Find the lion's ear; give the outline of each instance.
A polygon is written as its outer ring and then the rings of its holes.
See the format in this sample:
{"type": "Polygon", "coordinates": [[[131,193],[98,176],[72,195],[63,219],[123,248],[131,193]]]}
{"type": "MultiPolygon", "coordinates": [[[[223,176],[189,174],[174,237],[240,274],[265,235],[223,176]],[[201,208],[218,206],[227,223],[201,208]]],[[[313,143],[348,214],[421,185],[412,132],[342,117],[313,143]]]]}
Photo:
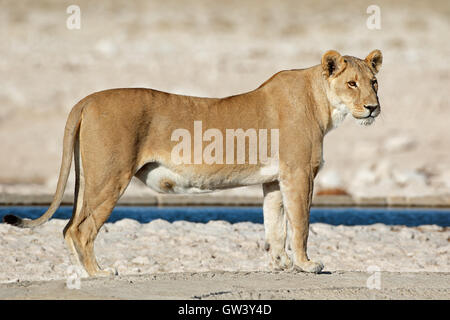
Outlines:
{"type": "Polygon", "coordinates": [[[376,49],[377,50],[373,50],[365,59],[365,62],[368,64],[371,69],[375,74],[378,73],[381,67],[383,58],[382,59],[382,54],[380,50],[376,49]]]}
{"type": "Polygon", "coordinates": [[[322,62],[323,74],[327,77],[336,76],[340,73],[345,69],[346,63],[343,57],[337,51],[331,50],[325,53],[322,57],[322,62]]]}

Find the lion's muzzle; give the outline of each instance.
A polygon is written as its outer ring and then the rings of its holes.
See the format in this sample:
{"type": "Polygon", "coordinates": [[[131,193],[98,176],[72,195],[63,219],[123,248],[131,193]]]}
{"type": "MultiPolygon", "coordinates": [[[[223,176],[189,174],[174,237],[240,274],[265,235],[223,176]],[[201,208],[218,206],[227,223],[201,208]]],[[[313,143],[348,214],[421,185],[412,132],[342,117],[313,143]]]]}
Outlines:
{"type": "Polygon", "coordinates": [[[375,105],[364,105],[364,108],[369,111],[369,114],[365,117],[369,118],[370,117],[375,117],[379,115],[380,113],[380,108],[379,104],[375,105]]]}

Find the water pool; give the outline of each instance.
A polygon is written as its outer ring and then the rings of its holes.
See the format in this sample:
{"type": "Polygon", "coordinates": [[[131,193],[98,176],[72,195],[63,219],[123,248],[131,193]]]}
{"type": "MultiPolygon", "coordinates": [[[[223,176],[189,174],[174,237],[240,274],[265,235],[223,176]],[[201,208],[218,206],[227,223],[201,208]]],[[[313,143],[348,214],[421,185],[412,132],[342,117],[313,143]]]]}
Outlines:
{"type": "MultiPolygon", "coordinates": [[[[310,223],[319,222],[334,225],[368,225],[379,223],[390,225],[399,225],[414,226],[435,224],[444,227],[450,226],[450,209],[420,208],[379,208],[345,207],[332,208],[322,207],[313,207],[311,211],[310,223]]],[[[231,223],[244,222],[263,223],[262,207],[143,207],[117,206],[107,222],[114,222],[126,218],[133,219],[143,223],[158,219],[163,219],[171,222],[179,220],[194,222],[205,223],[211,220],[224,220],[231,223]]],[[[48,207],[36,206],[0,206],[0,218],[7,214],[13,214],[25,218],[37,218],[46,211],[48,207]]],[[[72,206],[61,206],[52,218],[63,219],[69,219],[72,213],[72,206]]]]}

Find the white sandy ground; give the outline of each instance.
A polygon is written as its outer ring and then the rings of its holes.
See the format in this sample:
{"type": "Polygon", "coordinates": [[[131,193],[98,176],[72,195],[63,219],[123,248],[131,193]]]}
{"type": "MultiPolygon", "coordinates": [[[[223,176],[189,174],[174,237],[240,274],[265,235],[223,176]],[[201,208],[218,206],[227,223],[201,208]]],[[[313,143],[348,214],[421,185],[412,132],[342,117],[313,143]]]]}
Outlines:
{"type": "Polygon", "coordinates": [[[289,271],[279,272],[271,270],[267,254],[264,249],[264,233],[262,224],[246,223],[231,224],[223,221],[214,221],[204,224],[181,221],[170,223],[162,219],[143,224],[127,219],[105,225],[96,242],[96,252],[102,267],[114,267],[118,275],[107,278],[74,278],[77,269],[72,269],[68,251],[62,238],[62,230],[67,220],[53,219],[43,226],[33,229],[20,229],[4,224],[0,224],[0,299],[450,299],[449,230],[438,226],[404,227],[378,224],[369,226],[333,226],[317,223],[311,225],[309,252],[311,259],[320,259],[325,265],[324,273],[317,275],[289,271]],[[368,282],[377,287],[369,289],[368,282]]]}
{"type": "MultiPolygon", "coordinates": [[[[359,272],[333,272],[316,275],[312,274],[288,272],[234,272],[214,271],[198,273],[194,272],[153,274],[136,276],[119,276],[112,278],[98,278],[84,279],[79,282],[79,289],[69,289],[67,281],[62,280],[12,283],[6,284],[0,284],[0,299],[172,299],[225,299],[229,300],[268,299],[366,299],[450,299],[449,273],[424,272],[418,273],[398,273],[382,272],[378,274],[359,272]],[[370,284],[374,276],[379,280],[380,287],[373,288],[370,284]]],[[[174,311],[169,308],[168,313],[174,311]]]]}
{"type": "MultiPolygon", "coordinates": [[[[201,272],[222,270],[231,272],[254,271],[270,271],[268,255],[264,249],[264,234],[263,225],[245,222],[233,224],[222,221],[211,221],[205,224],[181,221],[170,223],[164,220],[156,220],[142,225],[134,220],[125,219],[114,223],[107,223],[102,229],[96,241],[96,254],[101,267],[114,267],[120,276],[174,272],[201,272]]],[[[314,222],[310,227],[309,248],[309,258],[322,261],[325,266],[324,271],[367,271],[369,267],[380,271],[399,272],[450,272],[449,256],[450,246],[450,229],[432,225],[416,227],[390,226],[379,224],[367,226],[333,226],[314,222]]],[[[0,224],[0,282],[5,283],[40,280],[66,279],[71,265],[68,251],[63,240],[62,233],[66,220],[52,219],[46,225],[33,229],[21,229],[4,224],[0,224]]]]}

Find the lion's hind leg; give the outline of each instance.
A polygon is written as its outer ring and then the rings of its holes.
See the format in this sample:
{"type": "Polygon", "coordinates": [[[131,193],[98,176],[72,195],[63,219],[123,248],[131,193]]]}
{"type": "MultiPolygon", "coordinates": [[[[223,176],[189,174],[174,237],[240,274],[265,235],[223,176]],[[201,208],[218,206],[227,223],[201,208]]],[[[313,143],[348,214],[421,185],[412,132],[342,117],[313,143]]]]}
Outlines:
{"type": "Polygon", "coordinates": [[[66,229],[66,239],[72,242],[79,260],[90,276],[108,275],[113,273],[106,270],[101,270],[97,262],[94,252],[94,242],[100,229],[109,217],[121,194],[119,190],[123,190],[128,185],[128,179],[123,179],[118,187],[116,179],[112,179],[98,192],[94,192],[93,188],[89,188],[87,182],[84,196],[83,205],[78,214],[74,214],[71,225],[66,229]]]}
{"type": "Polygon", "coordinates": [[[72,264],[77,265],[82,265],[80,260],[73,240],[71,236],[71,232],[67,232],[73,224],[74,219],[77,220],[76,216],[79,216],[83,204],[84,194],[84,178],[81,166],[80,167],[81,160],[79,146],[79,140],[78,135],[75,141],[74,152],[75,176],[75,186],[74,203],[72,215],[68,223],[65,227],[63,231],[63,235],[66,243],[69,249],[71,254],[70,256],[72,264]]]}
{"type": "Polygon", "coordinates": [[[64,237],[69,248],[74,253],[78,260],[90,276],[109,275],[113,273],[106,270],[101,270],[96,260],[94,252],[94,242],[100,229],[109,217],[118,200],[125,190],[133,176],[132,172],[132,168],[123,168],[120,166],[113,167],[103,163],[102,159],[109,159],[105,156],[101,157],[99,151],[91,157],[87,156],[81,157],[79,150],[75,150],[76,186],[76,193],[74,209],[72,217],[68,224],[64,230],[64,237]]]}

